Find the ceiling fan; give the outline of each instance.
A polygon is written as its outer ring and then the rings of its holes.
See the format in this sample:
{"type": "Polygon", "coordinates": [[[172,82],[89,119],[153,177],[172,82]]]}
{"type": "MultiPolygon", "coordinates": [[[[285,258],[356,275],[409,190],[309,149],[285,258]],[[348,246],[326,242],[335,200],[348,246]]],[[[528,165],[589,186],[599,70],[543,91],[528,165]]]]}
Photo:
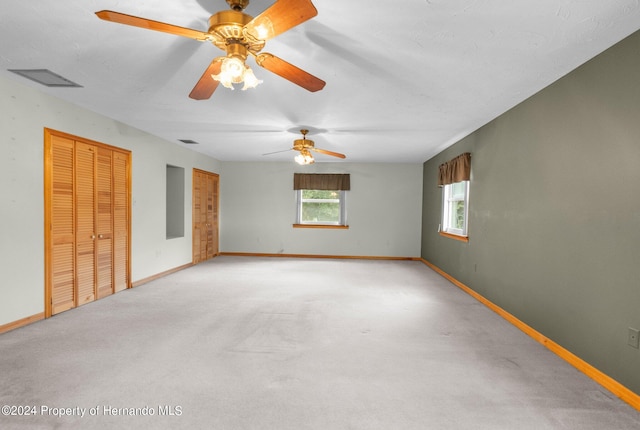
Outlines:
{"type": "Polygon", "coordinates": [[[317,15],[317,10],[310,0],[278,0],[255,18],[243,12],[251,0],[226,0],[231,9],[217,12],[210,17],[208,32],[173,25],[107,10],[95,12],[99,18],[108,21],[168,33],[201,41],[208,41],[226,52],[226,56],[216,57],[207,68],[189,95],[192,99],[201,100],[210,98],[220,82],[227,88],[234,89],[233,84],[245,83],[243,89],[252,88],[262,82],[256,78],[252,71],[245,63],[248,55],[253,55],[258,65],[311,92],[321,90],[325,85],[324,81],[293,65],[269,53],[261,52],[268,40],[300,24],[317,15]]]}
{"type": "Polygon", "coordinates": [[[314,141],[305,138],[309,132],[306,128],[299,131],[303,135],[301,139],[294,140],[293,148],[286,150],[279,151],[263,154],[264,155],[269,155],[283,152],[291,150],[299,151],[299,154],[294,158],[297,163],[302,165],[311,164],[315,162],[314,158],[311,151],[336,157],[344,159],[347,157],[343,154],[318,148],[315,148],[314,141]]]}

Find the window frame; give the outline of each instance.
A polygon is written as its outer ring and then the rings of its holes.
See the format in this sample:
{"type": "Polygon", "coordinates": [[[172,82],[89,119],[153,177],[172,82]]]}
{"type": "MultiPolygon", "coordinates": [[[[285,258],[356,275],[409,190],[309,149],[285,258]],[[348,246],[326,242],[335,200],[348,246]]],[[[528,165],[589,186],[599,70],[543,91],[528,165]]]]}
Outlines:
{"type": "Polygon", "coordinates": [[[314,191],[310,190],[298,189],[300,190],[295,190],[296,208],[295,227],[317,227],[340,228],[347,227],[346,190],[315,190],[318,191],[332,191],[338,193],[338,198],[334,199],[303,199],[303,191],[314,191]],[[329,202],[337,201],[340,207],[339,214],[339,219],[337,222],[319,221],[315,222],[305,221],[302,219],[303,203],[318,202],[316,203],[329,202]]]}
{"type": "Polygon", "coordinates": [[[443,185],[442,201],[441,234],[456,239],[464,240],[468,239],[468,223],[469,197],[470,181],[462,181],[443,185]],[[451,226],[451,215],[453,203],[460,201],[464,202],[463,227],[461,228],[456,228],[451,226]],[[453,186],[460,183],[464,184],[464,191],[461,196],[451,196],[453,188],[453,186]]]}

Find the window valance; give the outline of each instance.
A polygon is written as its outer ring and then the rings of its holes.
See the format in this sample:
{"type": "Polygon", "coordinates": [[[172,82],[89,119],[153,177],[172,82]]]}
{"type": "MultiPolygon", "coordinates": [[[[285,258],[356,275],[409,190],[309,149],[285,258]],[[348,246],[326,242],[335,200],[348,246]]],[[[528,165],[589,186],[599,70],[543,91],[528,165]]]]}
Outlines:
{"type": "Polygon", "coordinates": [[[447,162],[440,165],[439,167],[438,186],[442,186],[457,182],[466,181],[470,180],[470,172],[471,168],[470,163],[471,154],[467,152],[460,155],[447,162]]]}
{"type": "Polygon", "coordinates": [[[294,190],[306,189],[319,190],[350,190],[350,174],[308,174],[294,173],[294,190]]]}

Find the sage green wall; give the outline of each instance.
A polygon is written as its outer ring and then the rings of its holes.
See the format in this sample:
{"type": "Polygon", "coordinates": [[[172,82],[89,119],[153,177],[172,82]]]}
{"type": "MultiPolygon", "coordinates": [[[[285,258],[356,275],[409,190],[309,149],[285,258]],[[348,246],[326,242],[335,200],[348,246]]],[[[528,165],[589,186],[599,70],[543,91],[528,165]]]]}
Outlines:
{"type": "Polygon", "coordinates": [[[640,351],[627,345],[627,327],[640,328],[640,33],[636,33],[428,161],[424,165],[422,257],[478,292],[526,323],[635,392],[640,393],[640,351]],[[472,176],[470,185],[469,242],[465,243],[441,237],[437,234],[442,191],[435,186],[438,165],[465,151],[472,153],[472,176]]]}

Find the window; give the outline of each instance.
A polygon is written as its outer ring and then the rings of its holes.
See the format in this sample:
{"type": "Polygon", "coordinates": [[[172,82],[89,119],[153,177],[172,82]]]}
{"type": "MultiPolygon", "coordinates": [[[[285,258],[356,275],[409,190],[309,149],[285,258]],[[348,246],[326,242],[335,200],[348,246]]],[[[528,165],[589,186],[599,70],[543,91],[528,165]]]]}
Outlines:
{"type": "Polygon", "coordinates": [[[346,192],[342,190],[323,190],[302,189],[296,190],[297,208],[296,224],[327,225],[346,225],[346,219],[345,198],[346,192]]]}
{"type": "Polygon", "coordinates": [[[346,216],[346,193],[350,188],[350,174],[312,174],[294,173],[293,186],[296,194],[296,219],[294,227],[318,228],[332,228],[347,229],[346,216]]]}
{"type": "Polygon", "coordinates": [[[440,232],[442,235],[449,236],[455,239],[467,242],[469,184],[471,177],[471,154],[466,152],[440,165],[438,171],[438,178],[437,185],[443,188],[442,211],[442,222],[440,232]]]}
{"type": "Polygon", "coordinates": [[[462,181],[449,184],[443,186],[443,215],[442,220],[443,232],[456,235],[463,236],[467,235],[468,204],[469,186],[469,181],[462,181]]]}

